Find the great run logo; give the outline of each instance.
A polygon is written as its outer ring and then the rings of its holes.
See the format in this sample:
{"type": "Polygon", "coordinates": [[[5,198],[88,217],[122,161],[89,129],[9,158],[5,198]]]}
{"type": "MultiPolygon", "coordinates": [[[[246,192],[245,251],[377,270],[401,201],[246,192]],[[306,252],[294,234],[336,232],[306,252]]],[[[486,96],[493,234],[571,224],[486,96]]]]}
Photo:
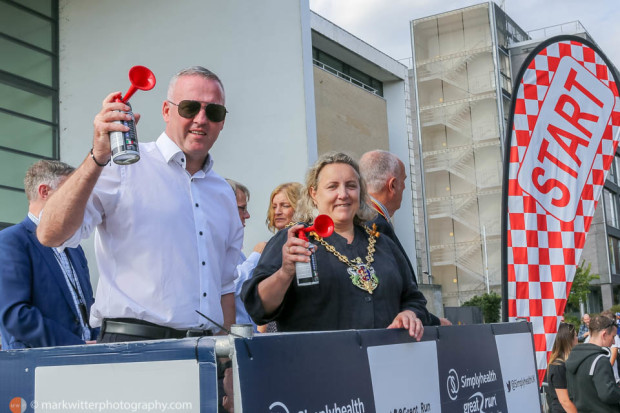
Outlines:
{"type": "Polygon", "coordinates": [[[460,389],[479,389],[484,384],[494,382],[498,379],[494,370],[490,370],[486,373],[479,372],[469,376],[465,375],[459,376],[455,369],[450,369],[447,380],[447,387],[448,395],[451,400],[456,400],[460,389]]]}
{"type": "Polygon", "coordinates": [[[486,409],[493,408],[497,406],[497,399],[496,395],[493,395],[486,397],[480,392],[476,392],[471,396],[463,406],[463,413],[484,413],[486,409]]]}

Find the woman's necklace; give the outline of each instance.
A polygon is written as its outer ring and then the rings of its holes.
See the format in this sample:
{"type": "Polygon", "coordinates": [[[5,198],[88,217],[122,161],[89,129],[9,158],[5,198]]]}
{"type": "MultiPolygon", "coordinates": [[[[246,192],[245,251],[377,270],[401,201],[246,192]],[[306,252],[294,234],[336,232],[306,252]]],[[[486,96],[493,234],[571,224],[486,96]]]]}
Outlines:
{"type": "Polygon", "coordinates": [[[374,260],[373,256],[375,251],[376,238],[380,235],[376,230],[376,226],[374,223],[371,229],[364,225],[364,230],[369,234],[366,261],[364,264],[359,256],[351,261],[345,256],[336,250],[335,247],[326,242],[324,239],[313,232],[311,234],[315,239],[342,262],[348,266],[347,270],[353,285],[372,294],[379,284],[379,280],[371,264],[374,260]]]}

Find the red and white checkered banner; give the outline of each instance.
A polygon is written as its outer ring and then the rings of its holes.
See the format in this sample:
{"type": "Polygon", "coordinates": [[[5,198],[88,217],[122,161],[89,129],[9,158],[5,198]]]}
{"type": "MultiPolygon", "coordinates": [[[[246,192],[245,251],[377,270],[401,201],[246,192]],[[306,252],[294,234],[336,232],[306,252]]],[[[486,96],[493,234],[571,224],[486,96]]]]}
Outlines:
{"type": "Polygon", "coordinates": [[[527,320],[532,322],[539,378],[541,383],[548,359],[566,303],[592,218],[617,146],[620,121],[620,102],[615,71],[604,55],[590,42],[576,36],[559,36],[541,43],[524,62],[516,82],[507,137],[504,181],[503,234],[504,301],[508,321],[527,320]]]}

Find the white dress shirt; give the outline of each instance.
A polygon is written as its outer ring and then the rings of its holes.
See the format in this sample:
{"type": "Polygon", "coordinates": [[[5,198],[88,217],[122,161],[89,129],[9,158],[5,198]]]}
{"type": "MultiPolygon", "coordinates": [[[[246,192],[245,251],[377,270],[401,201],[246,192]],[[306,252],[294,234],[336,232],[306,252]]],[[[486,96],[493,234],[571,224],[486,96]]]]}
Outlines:
{"type": "Polygon", "coordinates": [[[258,331],[256,325],[247,312],[244,304],[240,296],[243,284],[252,277],[253,272],[256,267],[261,255],[260,253],[253,251],[247,259],[242,252],[240,255],[237,267],[236,266],[237,277],[235,280],[235,294],[236,316],[236,324],[252,324],[256,333],[258,331]]]}
{"type": "Polygon", "coordinates": [[[64,245],[75,246],[95,229],[95,249],[100,276],[95,302],[91,311],[91,327],[100,326],[103,318],[134,318],[174,328],[208,328],[220,330],[194,311],[199,310],[220,324],[224,322],[220,296],[235,292],[235,272],[243,237],[243,228],[238,215],[235,196],[228,183],[212,170],[213,162],[210,154],[204,167],[192,176],[185,170],[185,155],[166,134],[162,133],[156,142],[140,143],[140,162],[124,166],[113,164],[104,168],[88,202],[82,226],[64,245]]]}

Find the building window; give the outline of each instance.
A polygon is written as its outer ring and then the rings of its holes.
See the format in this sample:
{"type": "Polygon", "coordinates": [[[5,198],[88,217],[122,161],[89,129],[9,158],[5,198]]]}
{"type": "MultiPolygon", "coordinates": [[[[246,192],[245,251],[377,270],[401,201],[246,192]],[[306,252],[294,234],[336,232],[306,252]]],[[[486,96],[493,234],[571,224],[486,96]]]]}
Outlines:
{"type": "Polygon", "coordinates": [[[27,203],[23,188],[23,179],[26,169],[33,163],[40,159],[58,159],[58,0],[21,1],[1,0],[0,5],[0,53],[3,57],[0,61],[0,228],[21,221],[27,209],[27,203]]]}
{"type": "Polygon", "coordinates": [[[383,96],[383,87],[382,82],[352,67],[338,59],[314,47],[312,48],[313,60],[320,63],[320,67],[321,67],[337,76],[347,79],[355,84],[380,96],[383,96]]]}
{"type": "Polygon", "coordinates": [[[603,195],[605,211],[607,225],[611,226],[615,228],[620,228],[618,216],[618,199],[617,194],[611,192],[605,188],[603,195]]]}
{"type": "Polygon", "coordinates": [[[610,266],[612,274],[620,274],[620,260],[619,239],[609,236],[608,239],[610,266]]]}
{"type": "Polygon", "coordinates": [[[613,182],[614,184],[618,185],[618,173],[619,169],[618,169],[620,158],[616,155],[615,157],[614,155],[614,160],[611,165],[606,179],[609,181],[613,182]]]}

